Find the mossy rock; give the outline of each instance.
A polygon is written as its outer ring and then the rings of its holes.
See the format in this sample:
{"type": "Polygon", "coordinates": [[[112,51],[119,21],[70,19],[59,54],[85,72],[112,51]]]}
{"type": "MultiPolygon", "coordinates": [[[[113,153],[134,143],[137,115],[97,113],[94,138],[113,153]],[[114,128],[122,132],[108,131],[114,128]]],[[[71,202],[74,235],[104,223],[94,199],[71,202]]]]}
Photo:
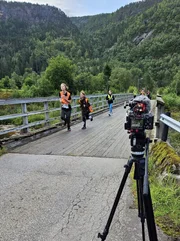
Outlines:
{"type": "Polygon", "coordinates": [[[173,173],[173,174],[179,170],[180,166],[180,156],[178,156],[173,148],[169,146],[166,142],[158,142],[152,146],[150,154],[154,166],[154,170],[159,172],[159,174],[162,174],[164,172],[173,173]]]}

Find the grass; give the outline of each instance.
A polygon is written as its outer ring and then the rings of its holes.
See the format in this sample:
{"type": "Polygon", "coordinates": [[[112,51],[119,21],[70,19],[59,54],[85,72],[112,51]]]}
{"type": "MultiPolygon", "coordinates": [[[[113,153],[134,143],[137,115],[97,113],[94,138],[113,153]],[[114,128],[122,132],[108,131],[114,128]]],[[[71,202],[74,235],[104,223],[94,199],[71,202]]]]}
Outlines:
{"type": "Polygon", "coordinates": [[[168,145],[168,144],[164,142],[160,142],[152,146],[151,153],[149,160],[149,169],[151,194],[152,198],[154,211],[156,222],[162,229],[166,234],[176,238],[180,236],[180,207],[179,209],[180,201],[180,186],[178,182],[174,177],[173,174],[177,173],[178,168],[180,164],[180,157],[176,153],[173,148],[168,145]]]}
{"type": "Polygon", "coordinates": [[[173,147],[179,156],[180,154],[180,133],[177,132],[173,130],[169,130],[168,137],[168,139],[170,143],[173,147]]]}
{"type": "Polygon", "coordinates": [[[156,222],[167,235],[171,236],[176,238],[180,236],[180,210],[179,206],[180,202],[180,188],[178,184],[173,180],[172,179],[164,182],[158,181],[156,178],[156,182],[151,182],[151,194],[153,203],[154,213],[156,221],[156,222]]]}
{"type": "MultiPolygon", "coordinates": [[[[155,219],[156,224],[162,229],[164,233],[174,238],[176,238],[180,236],[180,186],[177,180],[171,175],[175,173],[175,166],[177,169],[180,164],[180,158],[171,147],[167,145],[167,143],[161,142],[154,145],[153,146],[150,153],[148,163],[149,178],[151,194],[155,219]]],[[[134,203],[137,207],[136,181],[134,179],[132,183],[132,191],[135,197],[134,203]]],[[[134,168],[134,165],[130,175],[133,180],[134,168]]]]}

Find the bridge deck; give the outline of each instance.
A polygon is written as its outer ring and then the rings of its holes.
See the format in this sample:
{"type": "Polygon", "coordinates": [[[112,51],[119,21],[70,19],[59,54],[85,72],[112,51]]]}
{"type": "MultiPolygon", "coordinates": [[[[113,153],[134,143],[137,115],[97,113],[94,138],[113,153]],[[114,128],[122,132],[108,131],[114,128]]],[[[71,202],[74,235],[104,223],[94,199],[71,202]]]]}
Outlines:
{"type": "Polygon", "coordinates": [[[87,130],[81,130],[82,124],[83,123],[72,126],[72,131],[67,133],[66,129],[41,139],[37,140],[15,149],[13,152],[20,153],[32,154],[55,155],[83,156],[100,157],[123,158],[128,158],[130,151],[130,142],[128,136],[127,131],[124,130],[125,114],[126,111],[121,107],[114,110],[114,114],[110,118],[107,113],[107,112],[98,116],[96,116],[92,122],[87,121],[87,130]]]}

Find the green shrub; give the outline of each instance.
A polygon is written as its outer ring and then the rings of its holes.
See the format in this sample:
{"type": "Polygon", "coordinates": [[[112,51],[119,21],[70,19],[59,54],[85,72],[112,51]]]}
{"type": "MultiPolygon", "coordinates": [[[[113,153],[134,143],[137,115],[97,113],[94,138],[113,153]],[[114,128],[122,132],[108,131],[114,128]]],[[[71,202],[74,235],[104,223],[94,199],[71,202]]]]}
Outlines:
{"type": "Polygon", "coordinates": [[[33,115],[28,117],[28,122],[30,123],[42,120],[45,120],[45,115],[43,114],[36,114],[38,115],[33,115]]]}
{"type": "Polygon", "coordinates": [[[171,111],[174,110],[180,110],[180,96],[175,95],[177,94],[172,93],[172,94],[163,95],[162,97],[165,103],[166,108],[171,111]]]}

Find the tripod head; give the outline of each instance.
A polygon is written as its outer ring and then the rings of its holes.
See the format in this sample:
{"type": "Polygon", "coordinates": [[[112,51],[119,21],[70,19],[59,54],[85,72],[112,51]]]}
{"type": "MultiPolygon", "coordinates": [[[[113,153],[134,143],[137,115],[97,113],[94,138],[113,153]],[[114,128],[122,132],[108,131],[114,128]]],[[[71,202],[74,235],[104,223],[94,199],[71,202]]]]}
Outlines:
{"type": "Polygon", "coordinates": [[[144,156],[145,150],[145,146],[147,142],[146,135],[145,131],[142,130],[142,131],[137,130],[135,131],[130,132],[129,138],[130,140],[131,149],[131,153],[132,157],[138,158],[136,157],[142,158],[144,156]]]}

